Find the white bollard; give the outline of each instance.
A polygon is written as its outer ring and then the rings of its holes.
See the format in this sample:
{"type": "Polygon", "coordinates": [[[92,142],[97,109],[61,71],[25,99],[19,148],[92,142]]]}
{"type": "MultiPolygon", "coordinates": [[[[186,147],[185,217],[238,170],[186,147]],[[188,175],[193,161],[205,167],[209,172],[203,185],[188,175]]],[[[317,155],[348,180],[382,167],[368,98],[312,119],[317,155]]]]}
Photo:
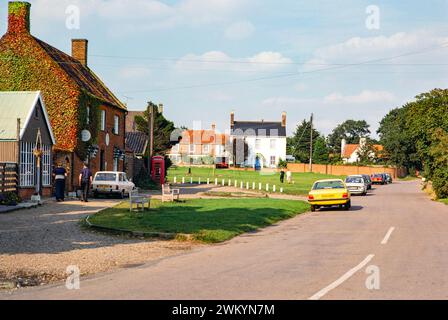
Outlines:
{"type": "Polygon", "coordinates": [[[201,185],[201,178],[198,178],[198,184],[201,185]]]}
{"type": "Polygon", "coordinates": [[[177,177],[175,176],[173,181],[175,185],[177,182],[177,177]]]}
{"type": "Polygon", "coordinates": [[[225,179],[222,179],[222,186],[225,186],[225,179]]]}
{"type": "Polygon", "coordinates": [[[215,178],[215,185],[218,185],[218,180],[219,179],[215,178]]]}
{"type": "Polygon", "coordinates": [[[210,183],[210,178],[207,178],[207,185],[211,184],[210,183]]]}
{"type": "Polygon", "coordinates": [[[253,191],[254,190],[256,189],[256,185],[255,182],[253,182],[252,187],[253,191]]]}
{"type": "Polygon", "coordinates": [[[259,183],[259,189],[261,192],[262,188],[262,183],[259,183]]]}
{"type": "Polygon", "coordinates": [[[247,182],[246,185],[246,189],[249,190],[249,182],[247,182]]]}
{"type": "Polygon", "coordinates": [[[236,179],[234,182],[234,187],[237,188],[237,184],[238,184],[236,179]]]}
{"type": "Polygon", "coordinates": [[[276,185],[274,185],[273,187],[273,191],[275,194],[276,190],[276,185]]]}
{"type": "Polygon", "coordinates": [[[231,187],[231,179],[229,179],[228,182],[228,186],[231,187]]]}
{"type": "Polygon", "coordinates": [[[182,177],[182,184],[185,184],[185,177],[182,177]]]}
{"type": "Polygon", "coordinates": [[[283,193],[283,188],[280,188],[280,193],[283,193]]]}
{"type": "Polygon", "coordinates": [[[193,178],[191,176],[190,180],[190,184],[193,184],[193,178]]]}
{"type": "Polygon", "coordinates": [[[266,191],[269,192],[269,184],[266,184],[266,191]]]}
{"type": "Polygon", "coordinates": [[[241,181],[240,186],[241,189],[243,189],[243,181],[241,181]]]}

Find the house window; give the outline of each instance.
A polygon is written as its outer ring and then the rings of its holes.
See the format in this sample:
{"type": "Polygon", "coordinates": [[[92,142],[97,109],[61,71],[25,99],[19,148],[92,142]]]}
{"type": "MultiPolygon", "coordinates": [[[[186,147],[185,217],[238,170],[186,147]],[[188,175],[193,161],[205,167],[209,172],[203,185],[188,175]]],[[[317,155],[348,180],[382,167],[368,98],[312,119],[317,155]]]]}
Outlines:
{"type": "Polygon", "coordinates": [[[276,156],[271,156],[270,159],[270,164],[271,166],[275,166],[276,164],[276,156]]]}
{"type": "Polygon", "coordinates": [[[119,116],[115,115],[114,118],[114,134],[118,135],[119,133],[119,116]]]}
{"type": "Polygon", "coordinates": [[[43,153],[42,158],[42,182],[43,186],[47,186],[45,187],[51,186],[51,178],[52,172],[51,167],[52,169],[51,152],[51,146],[47,145],[43,145],[42,148],[43,153]]]}
{"type": "Polygon", "coordinates": [[[90,107],[87,107],[86,110],[86,123],[89,124],[90,124],[90,107]]]}
{"type": "Polygon", "coordinates": [[[25,142],[21,142],[20,163],[20,187],[31,187],[35,186],[35,159],[33,153],[34,143],[25,142]]]}
{"type": "Polygon", "coordinates": [[[261,139],[256,139],[255,142],[255,147],[258,151],[261,147],[261,139]]]}
{"type": "Polygon", "coordinates": [[[107,111],[103,110],[101,112],[101,130],[104,131],[106,130],[106,112],[107,111]]]}
{"type": "Polygon", "coordinates": [[[195,151],[195,145],[191,144],[190,146],[189,144],[189,151],[190,153],[194,153],[195,151]]]}
{"type": "Polygon", "coordinates": [[[205,153],[209,153],[210,151],[210,146],[206,144],[206,145],[203,146],[203,152],[205,153]]]}
{"type": "Polygon", "coordinates": [[[271,139],[270,142],[270,149],[276,149],[276,140],[275,139],[271,139]]]}

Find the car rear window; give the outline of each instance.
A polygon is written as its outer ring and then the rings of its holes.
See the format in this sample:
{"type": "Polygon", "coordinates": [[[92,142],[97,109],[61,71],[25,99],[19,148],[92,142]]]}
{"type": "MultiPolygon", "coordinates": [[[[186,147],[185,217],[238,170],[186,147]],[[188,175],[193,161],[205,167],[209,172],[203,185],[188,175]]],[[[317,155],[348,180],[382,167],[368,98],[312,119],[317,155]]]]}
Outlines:
{"type": "Polygon", "coordinates": [[[363,179],[359,177],[347,177],[346,179],[346,183],[364,183],[363,179]]]}
{"type": "Polygon", "coordinates": [[[114,173],[98,173],[95,178],[95,181],[116,181],[116,174],[114,173]]]}
{"type": "Polygon", "coordinates": [[[314,185],[313,190],[332,189],[344,189],[345,187],[342,181],[324,181],[320,182],[316,182],[314,185]]]}
{"type": "Polygon", "coordinates": [[[381,178],[384,177],[380,174],[375,174],[374,177],[377,178],[381,178]]]}

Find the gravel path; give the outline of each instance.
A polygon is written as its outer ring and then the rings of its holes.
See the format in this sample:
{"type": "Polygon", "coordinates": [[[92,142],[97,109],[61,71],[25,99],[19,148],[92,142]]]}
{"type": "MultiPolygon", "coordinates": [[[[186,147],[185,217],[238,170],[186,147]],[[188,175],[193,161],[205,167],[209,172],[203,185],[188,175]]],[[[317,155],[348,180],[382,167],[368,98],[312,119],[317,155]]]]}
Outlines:
{"type": "Polygon", "coordinates": [[[37,285],[66,279],[66,268],[70,265],[78,266],[82,275],[108,271],[113,269],[134,266],[181,253],[199,245],[178,241],[144,240],[114,236],[84,230],[80,225],[80,220],[87,215],[94,213],[104,208],[115,205],[118,201],[110,200],[97,200],[86,204],[76,201],[70,201],[62,203],[50,202],[36,209],[24,210],[6,214],[0,214],[0,288],[12,283],[20,286],[37,285]]]}

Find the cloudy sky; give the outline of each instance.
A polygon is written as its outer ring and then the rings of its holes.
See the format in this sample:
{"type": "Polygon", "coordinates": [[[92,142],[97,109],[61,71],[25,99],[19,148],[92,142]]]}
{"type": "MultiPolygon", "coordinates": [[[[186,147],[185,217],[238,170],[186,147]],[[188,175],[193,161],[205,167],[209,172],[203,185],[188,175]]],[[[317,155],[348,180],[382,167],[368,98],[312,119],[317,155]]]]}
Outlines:
{"type": "MultiPolygon", "coordinates": [[[[375,131],[378,126],[378,121],[391,109],[413,99],[416,94],[433,88],[448,86],[448,21],[448,0],[411,1],[315,0],[311,1],[285,0],[165,0],[32,0],[31,24],[34,35],[69,54],[71,38],[89,38],[89,65],[131,110],[143,110],[148,100],[165,104],[165,114],[178,125],[193,127],[193,121],[202,121],[204,128],[215,122],[220,130],[229,128],[229,113],[234,109],[237,120],[280,120],[282,111],[288,112],[288,131],[292,132],[298,122],[314,113],[317,128],[327,135],[338,123],[348,119],[366,119],[375,131]],[[76,25],[76,12],[80,12],[79,29],[76,25]]],[[[3,0],[0,5],[0,34],[6,31],[7,7],[3,0]]]]}

